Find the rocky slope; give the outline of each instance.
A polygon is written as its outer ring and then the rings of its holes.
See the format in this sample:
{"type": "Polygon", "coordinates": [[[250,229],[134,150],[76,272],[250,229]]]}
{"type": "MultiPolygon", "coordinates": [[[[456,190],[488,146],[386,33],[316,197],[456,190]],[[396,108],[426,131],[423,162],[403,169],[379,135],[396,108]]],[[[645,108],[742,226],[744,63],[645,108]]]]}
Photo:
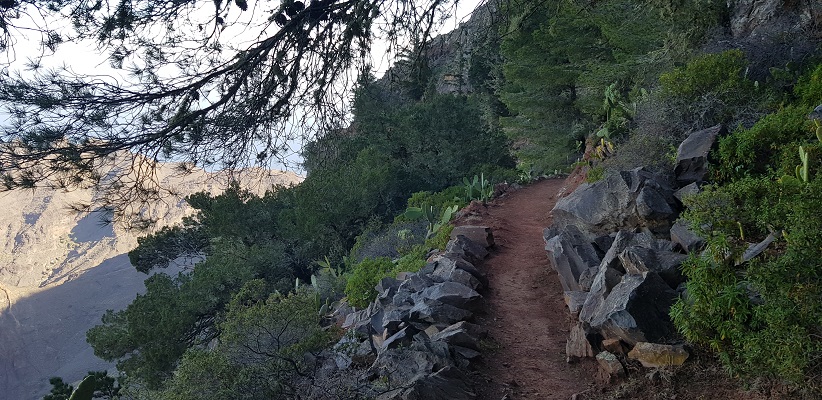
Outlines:
{"type": "MultiPolygon", "coordinates": [[[[76,190],[68,193],[44,189],[0,193],[0,316],[0,397],[10,399],[39,399],[49,390],[48,377],[59,376],[70,382],[81,379],[87,371],[112,368],[111,364],[97,358],[85,340],[86,330],[97,324],[106,309],[122,309],[144,290],[143,281],[147,277],[130,266],[127,253],[137,245],[137,238],[148,233],[127,229],[104,222],[100,213],[80,214],[70,211],[71,204],[90,202],[96,194],[90,190],[76,190]]],[[[192,211],[182,197],[199,191],[218,192],[222,186],[220,176],[200,171],[183,176],[175,174],[175,164],[161,166],[157,172],[157,179],[163,187],[172,188],[178,193],[141,210],[167,225],[175,224],[192,211]]],[[[302,178],[289,172],[271,174],[259,187],[261,191],[273,184],[297,184],[302,178]]]]}

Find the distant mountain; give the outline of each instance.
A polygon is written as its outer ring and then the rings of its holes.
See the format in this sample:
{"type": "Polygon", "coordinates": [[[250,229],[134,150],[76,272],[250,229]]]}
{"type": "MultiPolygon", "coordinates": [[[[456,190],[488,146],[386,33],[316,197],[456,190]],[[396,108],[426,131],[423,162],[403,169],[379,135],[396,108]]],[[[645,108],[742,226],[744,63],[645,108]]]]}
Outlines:
{"type": "MultiPolygon", "coordinates": [[[[103,213],[79,214],[71,210],[71,204],[92,203],[96,194],[89,189],[64,192],[46,189],[0,193],[0,395],[4,399],[39,399],[49,391],[48,378],[61,375],[67,382],[79,380],[90,370],[113,369],[113,365],[95,357],[85,339],[87,330],[98,323],[107,309],[122,310],[144,289],[143,282],[147,277],[130,266],[127,253],[137,245],[137,238],[150,232],[129,230],[114,224],[106,223],[103,213]]],[[[182,176],[178,164],[163,164],[156,170],[156,179],[162,187],[173,189],[174,194],[138,211],[147,217],[160,221],[154,229],[178,223],[193,211],[184,200],[184,196],[203,191],[217,194],[222,190],[224,178],[219,175],[197,170],[182,176]]],[[[276,184],[291,185],[300,182],[302,178],[291,172],[257,172],[252,180],[261,193],[276,184]]]]}

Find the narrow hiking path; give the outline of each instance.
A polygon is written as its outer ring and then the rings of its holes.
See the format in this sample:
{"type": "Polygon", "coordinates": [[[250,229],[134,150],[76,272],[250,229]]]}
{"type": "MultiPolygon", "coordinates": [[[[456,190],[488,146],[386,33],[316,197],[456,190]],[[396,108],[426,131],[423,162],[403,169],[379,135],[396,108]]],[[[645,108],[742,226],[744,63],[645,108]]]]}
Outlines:
{"type": "Polygon", "coordinates": [[[573,394],[583,392],[593,387],[596,369],[593,361],[587,360],[574,364],[567,364],[565,357],[565,344],[569,331],[569,316],[563,298],[563,293],[555,273],[551,270],[545,253],[542,232],[551,222],[549,214],[559,195],[573,190],[579,182],[572,178],[567,181],[560,179],[544,180],[508,194],[496,200],[486,208],[458,224],[486,225],[492,228],[496,245],[482,266],[491,283],[485,294],[489,311],[476,322],[489,329],[491,349],[485,350],[478,391],[482,400],[545,399],[570,399],[573,394]]]}

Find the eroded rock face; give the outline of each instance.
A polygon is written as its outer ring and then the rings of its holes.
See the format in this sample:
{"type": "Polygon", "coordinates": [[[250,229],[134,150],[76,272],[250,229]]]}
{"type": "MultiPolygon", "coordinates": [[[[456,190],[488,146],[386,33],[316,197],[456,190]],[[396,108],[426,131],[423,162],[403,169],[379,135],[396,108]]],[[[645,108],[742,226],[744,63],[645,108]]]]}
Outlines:
{"type": "Polygon", "coordinates": [[[769,37],[779,34],[786,35],[795,34],[802,35],[812,38],[822,38],[822,3],[815,1],[796,1],[788,2],[781,0],[738,0],[730,3],[730,25],[733,36],[737,38],[748,37],[769,37]]]}

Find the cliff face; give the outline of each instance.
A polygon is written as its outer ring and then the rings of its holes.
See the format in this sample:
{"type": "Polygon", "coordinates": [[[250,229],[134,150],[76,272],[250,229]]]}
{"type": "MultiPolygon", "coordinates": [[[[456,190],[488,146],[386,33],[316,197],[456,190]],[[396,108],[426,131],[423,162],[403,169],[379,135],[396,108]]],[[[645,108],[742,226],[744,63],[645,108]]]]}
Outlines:
{"type": "MultiPolygon", "coordinates": [[[[136,295],[143,292],[146,275],[137,271],[130,264],[126,253],[137,246],[137,238],[148,233],[130,230],[103,222],[99,213],[81,214],[70,211],[70,205],[90,202],[96,194],[90,190],[79,190],[66,193],[42,189],[34,191],[14,191],[0,194],[0,305],[0,392],[5,399],[40,399],[49,389],[48,378],[59,375],[69,382],[81,379],[87,371],[109,369],[113,366],[95,357],[91,348],[85,341],[86,331],[98,322],[107,309],[119,310],[130,304],[136,295]]],[[[202,190],[217,194],[222,186],[217,176],[201,171],[179,177],[173,165],[162,165],[157,172],[157,179],[163,187],[172,188],[178,194],[145,208],[141,212],[162,222],[159,227],[178,223],[193,211],[182,198],[202,190]]],[[[299,182],[301,178],[292,173],[279,173],[266,182],[288,185],[299,182]]],[[[262,190],[270,185],[259,185],[262,190]]]]}
{"type": "Polygon", "coordinates": [[[822,39],[822,3],[816,0],[729,0],[730,16],[730,26],[733,36],[737,38],[771,38],[775,36],[798,35],[807,39],[822,39]]]}

